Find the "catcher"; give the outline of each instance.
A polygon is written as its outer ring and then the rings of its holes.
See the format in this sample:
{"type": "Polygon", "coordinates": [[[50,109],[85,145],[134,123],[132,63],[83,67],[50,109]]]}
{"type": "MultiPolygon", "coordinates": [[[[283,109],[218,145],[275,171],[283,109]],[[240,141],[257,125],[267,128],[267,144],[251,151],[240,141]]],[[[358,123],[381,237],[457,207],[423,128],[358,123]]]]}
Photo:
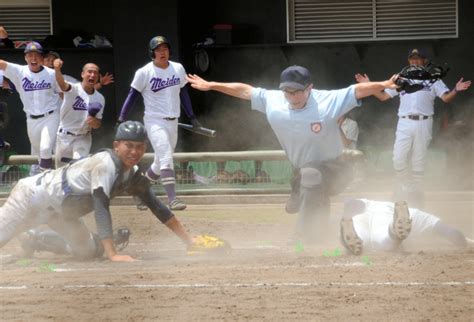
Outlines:
{"type": "MultiPolygon", "coordinates": [[[[409,51],[408,56],[409,66],[403,69],[399,75],[397,83],[400,87],[396,89],[386,89],[373,95],[383,102],[400,94],[400,104],[398,112],[398,120],[395,143],[393,150],[393,166],[397,177],[398,185],[395,190],[394,200],[405,200],[412,206],[422,207],[424,203],[424,194],[422,188],[427,150],[432,138],[432,130],[435,98],[439,97],[445,103],[451,102],[458,93],[466,90],[471,86],[471,81],[464,81],[462,77],[456,84],[453,90],[449,90],[441,79],[448,70],[428,63],[427,55],[424,50],[415,48],[409,51]]],[[[370,81],[369,76],[356,73],[355,78],[360,83],[370,81]]]]}
{"type": "Polygon", "coordinates": [[[129,232],[122,230],[115,234],[115,244],[112,226],[112,218],[109,206],[111,198],[123,193],[139,196],[157,218],[179,237],[189,249],[198,248],[202,245],[199,241],[195,242],[172,212],[156,198],[147,179],[138,171],[137,165],[144,155],[146,148],[146,130],[140,122],[128,121],[121,124],[116,131],[112,149],[107,149],[58,169],[45,172],[34,176],[21,179],[11,192],[5,203],[0,209],[0,247],[2,247],[15,236],[25,232],[20,237],[23,247],[30,253],[42,250],[70,254],[81,260],[97,258],[105,254],[109,260],[119,262],[132,262],[135,258],[117,253],[116,245],[126,245],[129,232]],[[81,217],[93,211],[97,228],[97,234],[90,233],[81,217]],[[53,231],[27,231],[46,223],[53,231]]]}
{"type": "Polygon", "coordinates": [[[55,75],[57,83],[64,94],[64,97],[60,111],[60,121],[58,130],[56,144],[55,161],[56,169],[75,159],[79,159],[85,157],[89,154],[92,143],[92,129],[97,129],[101,127],[102,123],[102,119],[105,102],[103,95],[98,92],[95,87],[99,80],[100,74],[99,68],[96,64],[88,63],[83,66],[81,75],[82,79],[82,83],[71,83],[66,81],[61,71],[63,64],[62,59],[55,59],[54,62],[55,75]]]}
{"type": "Polygon", "coordinates": [[[461,231],[443,222],[438,217],[415,208],[408,208],[407,203],[403,201],[399,202],[387,202],[362,199],[355,199],[344,202],[344,215],[340,222],[341,236],[341,242],[348,251],[355,255],[359,255],[364,251],[396,251],[400,249],[403,241],[408,242],[427,235],[430,233],[445,239],[458,248],[462,249],[474,245],[474,241],[465,237],[461,231]]]}

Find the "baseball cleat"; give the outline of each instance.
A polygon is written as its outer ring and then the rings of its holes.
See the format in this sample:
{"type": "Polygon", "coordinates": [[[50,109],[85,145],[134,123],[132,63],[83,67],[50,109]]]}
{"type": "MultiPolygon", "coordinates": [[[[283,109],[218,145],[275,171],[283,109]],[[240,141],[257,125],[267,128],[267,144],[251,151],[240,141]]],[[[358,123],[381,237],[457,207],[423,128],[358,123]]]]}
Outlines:
{"type": "Polygon", "coordinates": [[[141,211],[145,211],[149,209],[148,208],[144,203],[141,198],[137,196],[133,196],[133,198],[135,202],[137,209],[141,211]]]}
{"type": "Polygon", "coordinates": [[[169,207],[170,210],[182,210],[186,209],[187,205],[182,201],[179,199],[177,198],[170,202],[169,207]]]}
{"type": "Polygon", "coordinates": [[[354,255],[360,255],[362,252],[363,241],[359,237],[356,232],[353,225],[353,221],[351,217],[351,219],[342,219],[340,223],[340,235],[342,244],[354,255]]]}
{"type": "Polygon", "coordinates": [[[412,219],[410,217],[408,206],[405,201],[396,201],[394,207],[393,223],[390,228],[392,234],[400,240],[407,238],[411,230],[412,219]]]}

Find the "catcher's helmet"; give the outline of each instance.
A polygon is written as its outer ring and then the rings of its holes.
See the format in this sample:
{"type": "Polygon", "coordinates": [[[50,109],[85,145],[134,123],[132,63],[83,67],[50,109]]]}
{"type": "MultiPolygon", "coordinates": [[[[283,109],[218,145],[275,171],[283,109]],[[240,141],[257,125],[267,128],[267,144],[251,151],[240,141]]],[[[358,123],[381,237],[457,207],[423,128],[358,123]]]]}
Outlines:
{"type": "Polygon", "coordinates": [[[158,46],[162,44],[166,44],[171,52],[171,47],[169,41],[163,36],[156,36],[152,38],[149,43],[149,52],[150,56],[152,59],[155,58],[155,54],[154,51],[158,46]]]}
{"type": "Polygon", "coordinates": [[[123,140],[128,141],[132,141],[145,142],[147,138],[146,130],[143,124],[137,121],[127,121],[120,124],[117,129],[114,140],[117,141],[123,140]]]}

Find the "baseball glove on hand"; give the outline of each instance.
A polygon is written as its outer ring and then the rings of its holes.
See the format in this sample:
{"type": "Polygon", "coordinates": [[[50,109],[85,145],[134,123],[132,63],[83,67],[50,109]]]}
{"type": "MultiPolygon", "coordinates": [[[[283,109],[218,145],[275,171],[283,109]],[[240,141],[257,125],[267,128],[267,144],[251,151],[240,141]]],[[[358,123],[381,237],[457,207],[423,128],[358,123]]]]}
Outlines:
{"type": "Polygon", "coordinates": [[[440,79],[444,77],[450,68],[446,67],[436,66],[432,64],[428,64],[427,66],[423,66],[411,65],[404,67],[400,73],[398,78],[395,83],[400,86],[397,90],[398,92],[404,91],[407,93],[413,93],[417,91],[421,90],[440,79]]]}
{"type": "Polygon", "coordinates": [[[205,254],[226,254],[230,252],[231,248],[229,243],[219,238],[208,235],[199,235],[194,237],[194,243],[188,249],[188,255],[205,254]]]}
{"type": "Polygon", "coordinates": [[[97,103],[93,102],[95,103],[90,103],[88,107],[88,114],[91,116],[95,117],[102,108],[102,105],[99,103],[97,103]]]}

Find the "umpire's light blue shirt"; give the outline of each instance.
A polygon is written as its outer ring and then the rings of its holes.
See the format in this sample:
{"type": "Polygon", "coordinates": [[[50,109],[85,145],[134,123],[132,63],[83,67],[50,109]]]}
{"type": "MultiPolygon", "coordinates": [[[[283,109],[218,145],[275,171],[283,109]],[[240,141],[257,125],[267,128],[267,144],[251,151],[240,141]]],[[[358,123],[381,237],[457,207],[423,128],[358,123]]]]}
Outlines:
{"type": "Polygon", "coordinates": [[[337,120],[341,116],[356,106],[360,106],[361,102],[355,98],[355,85],[346,88],[337,90],[312,90],[306,106],[301,109],[293,109],[284,96],[283,92],[279,90],[269,90],[258,88],[252,89],[251,103],[252,109],[265,113],[270,124],[287,156],[294,167],[300,168],[309,163],[319,162],[336,158],[341,155],[343,147],[337,120]]]}

